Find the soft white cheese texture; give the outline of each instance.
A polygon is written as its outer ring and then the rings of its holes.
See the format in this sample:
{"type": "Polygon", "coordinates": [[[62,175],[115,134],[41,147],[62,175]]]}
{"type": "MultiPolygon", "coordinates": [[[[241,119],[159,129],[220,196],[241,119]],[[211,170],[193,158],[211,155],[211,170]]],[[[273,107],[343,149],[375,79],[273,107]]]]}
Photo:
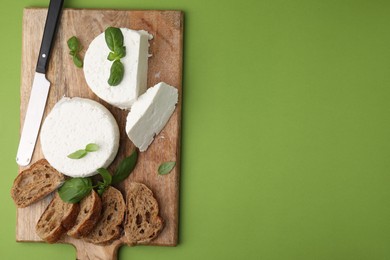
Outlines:
{"type": "Polygon", "coordinates": [[[138,31],[132,30],[125,28],[120,28],[124,37],[124,45],[126,48],[126,56],[120,59],[124,66],[124,77],[118,86],[110,86],[107,82],[109,78],[111,66],[113,62],[107,59],[110,51],[105,41],[105,36],[104,32],[96,37],[90,44],[84,58],[84,72],[86,81],[91,90],[102,99],[111,104],[122,109],[130,109],[132,105],[139,95],[145,92],[147,87],[147,78],[149,50],[149,41],[153,36],[147,32],[142,30],[138,31]]]}
{"type": "Polygon", "coordinates": [[[64,97],[55,105],[43,123],[40,136],[41,145],[44,156],[51,165],[60,172],[68,176],[75,177],[83,177],[95,175],[97,168],[106,167],[115,159],[119,146],[119,129],[114,117],[107,108],[95,101],[89,99],[79,98],[68,98],[64,97]],[[88,143],[96,143],[99,147],[98,151],[88,153],[86,156],[80,159],[71,159],[66,156],[80,149],[84,149],[88,143]]]}
{"type": "Polygon", "coordinates": [[[127,135],[134,144],[141,152],[147,149],[154,139],[154,136],[158,134],[164,127],[174,111],[176,104],[178,101],[178,90],[175,88],[163,82],[161,82],[150,88],[142,95],[141,95],[133,105],[127,117],[126,128],[127,135]]]}

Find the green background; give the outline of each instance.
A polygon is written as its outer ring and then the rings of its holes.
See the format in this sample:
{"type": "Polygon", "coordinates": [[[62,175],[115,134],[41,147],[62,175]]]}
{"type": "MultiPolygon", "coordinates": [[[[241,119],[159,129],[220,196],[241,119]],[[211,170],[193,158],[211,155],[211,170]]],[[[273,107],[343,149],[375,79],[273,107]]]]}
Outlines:
{"type": "MultiPolygon", "coordinates": [[[[181,199],[180,212],[180,244],[173,248],[139,246],[132,248],[122,248],[119,252],[119,259],[227,259],[308,260],[316,259],[371,260],[390,259],[390,174],[390,137],[390,70],[390,2],[385,0],[242,0],[238,1],[196,0],[131,0],[66,0],[65,8],[176,9],[185,11],[184,77],[181,199]]],[[[0,66],[1,76],[0,99],[0,195],[1,199],[0,230],[0,259],[75,259],[75,252],[72,246],[15,242],[15,207],[8,193],[17,172],[15,156],[18,143],[22,13],[24,7],[34,6],[43,7],[48,6],[48,0],[1,1],[0,18],[2,36],[0,66]]]]}

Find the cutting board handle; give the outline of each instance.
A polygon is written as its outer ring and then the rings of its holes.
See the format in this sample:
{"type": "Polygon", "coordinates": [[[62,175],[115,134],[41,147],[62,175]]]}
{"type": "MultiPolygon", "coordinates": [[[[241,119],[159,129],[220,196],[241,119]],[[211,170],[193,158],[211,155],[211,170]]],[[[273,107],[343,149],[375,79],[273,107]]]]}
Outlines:
{"type": "Polygon", "coordinates": [[[118,249],[121,244],[120,241],[116,241],[110,245],[102,246],[96,245],[89,243],[84,242],[81,240],[73,240],[73,245],[76,249],[76,259],[79,260],[95,260],[99,259],[104,260],[117,260],[117,255],[118,249]]]}

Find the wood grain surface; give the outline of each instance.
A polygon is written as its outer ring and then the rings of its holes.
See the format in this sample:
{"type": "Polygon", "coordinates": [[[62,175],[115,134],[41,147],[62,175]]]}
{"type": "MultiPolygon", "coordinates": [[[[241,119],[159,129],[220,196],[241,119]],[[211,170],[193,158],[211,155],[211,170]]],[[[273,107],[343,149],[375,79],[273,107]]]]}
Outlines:
{"type": "MultiPolygon", "coordinates": [[[[128,138],[125,132],[125,122],[128,111],[121,110],[110,105],[97,97],[87,86],[82,69],[77,68],[72,62],[66,42],[71,36],[77,36],[83,45],[82,58],[91,41],[109,26],[122,27],[138,30],[146,30],[155,37],[150,42],[149,52],[153,55],[149,58],[148,80],[148,88],[161,81],[176,87],[179,92],[179,101],[174,113],[165,127],[146,152],[140,153],[138,162],[134,171],[127,180],[120,184],[119,188],[125,196],[127,187],[131,181],[142,182],[152,189],[160,205],[160,214],[166,223],[162,232],[150,245],[175,246],[178,241],[179,185],[180,169],[180,150],[182,79],[183,17],[183,13],[179,11],[138,11],[116,10],[65,9],[62,15],[49,65],[47,77],[51,84],[44,119],[58,100],[64,96],[89,98],[100,102],[110,110],[116,119],[120,128],[120,146],[118,154],[110,168],[112,172],[123,158],[130,155],[135,148],[128,138]],[[163,161],[176,161],[177,165],[170,174],[162,176],[157,174],[157,168],[163,161]]],[[[22,127],[28,101],[47,12],[45,8],[25,8],[23,18],[23,30],[21,84],[21,95],[20,118],[22,127]]],[[[35,224],[51,198],[47,198],[26,208],[17,210],[16,241],[42,241],[35,233],[35,224]]],[[[65,236],[60,242],[72,244],[77,248],[77,259],[116,259],[117,248],[124,243],[121,239],[108,246],[97,246],[65,236]]],[[[39,140],[34,152],[32,163],[43,157],[39,140]]],[[[19,172],[25,168],[20,166],[19,172]]]]}

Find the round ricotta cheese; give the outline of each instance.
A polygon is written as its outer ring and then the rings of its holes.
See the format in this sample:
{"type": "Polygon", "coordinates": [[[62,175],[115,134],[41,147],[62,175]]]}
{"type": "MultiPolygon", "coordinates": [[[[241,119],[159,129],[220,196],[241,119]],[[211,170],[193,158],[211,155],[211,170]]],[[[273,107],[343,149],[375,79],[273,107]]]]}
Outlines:
{"type": "Polygon", "coordinates": [[[68,176],[75,177],[85,177],[95,175],[98,168],[107,167],[114,159],[117,153],[119,146],[119,129],[115,119],[108,109],[99,103],[90,99],[78,98],[70,98],[64,97],[55,105],[43,123],[41,131],[40,138],[43,155],[52,166],[60,172],[68,176]],[[69,159],[68,155],[78,150],[85,148],[88,143],[98,144],[99,148],[96,152],[90,152],[82,158],[78,159],[69,159]]]}
{"type": "Polygon", "coordinates": [[[138,31],[132,30],[125,28],[120,28],[124,38],[124,45],[126,49],[126,56],[120,59],[124,67],[124,76],[121,82],[116,86],[110,86],[107,82],[110,76],[110,70],[113,62],[107,59],[110,52],[105,40],[105,34],[104,32],[97,36],[90,44],[86,52],[84,59],[84,64],[83,68],[86,81],[91,90],[102,99],[111,104],[122,109],[130,109],[132,105],[139,95],[145,92],[147,88],[147,79],[148,61],[149,55],[148,51],[149,47],[149,41],[153,36],[147,32],[142,30],[138,31]]]}

